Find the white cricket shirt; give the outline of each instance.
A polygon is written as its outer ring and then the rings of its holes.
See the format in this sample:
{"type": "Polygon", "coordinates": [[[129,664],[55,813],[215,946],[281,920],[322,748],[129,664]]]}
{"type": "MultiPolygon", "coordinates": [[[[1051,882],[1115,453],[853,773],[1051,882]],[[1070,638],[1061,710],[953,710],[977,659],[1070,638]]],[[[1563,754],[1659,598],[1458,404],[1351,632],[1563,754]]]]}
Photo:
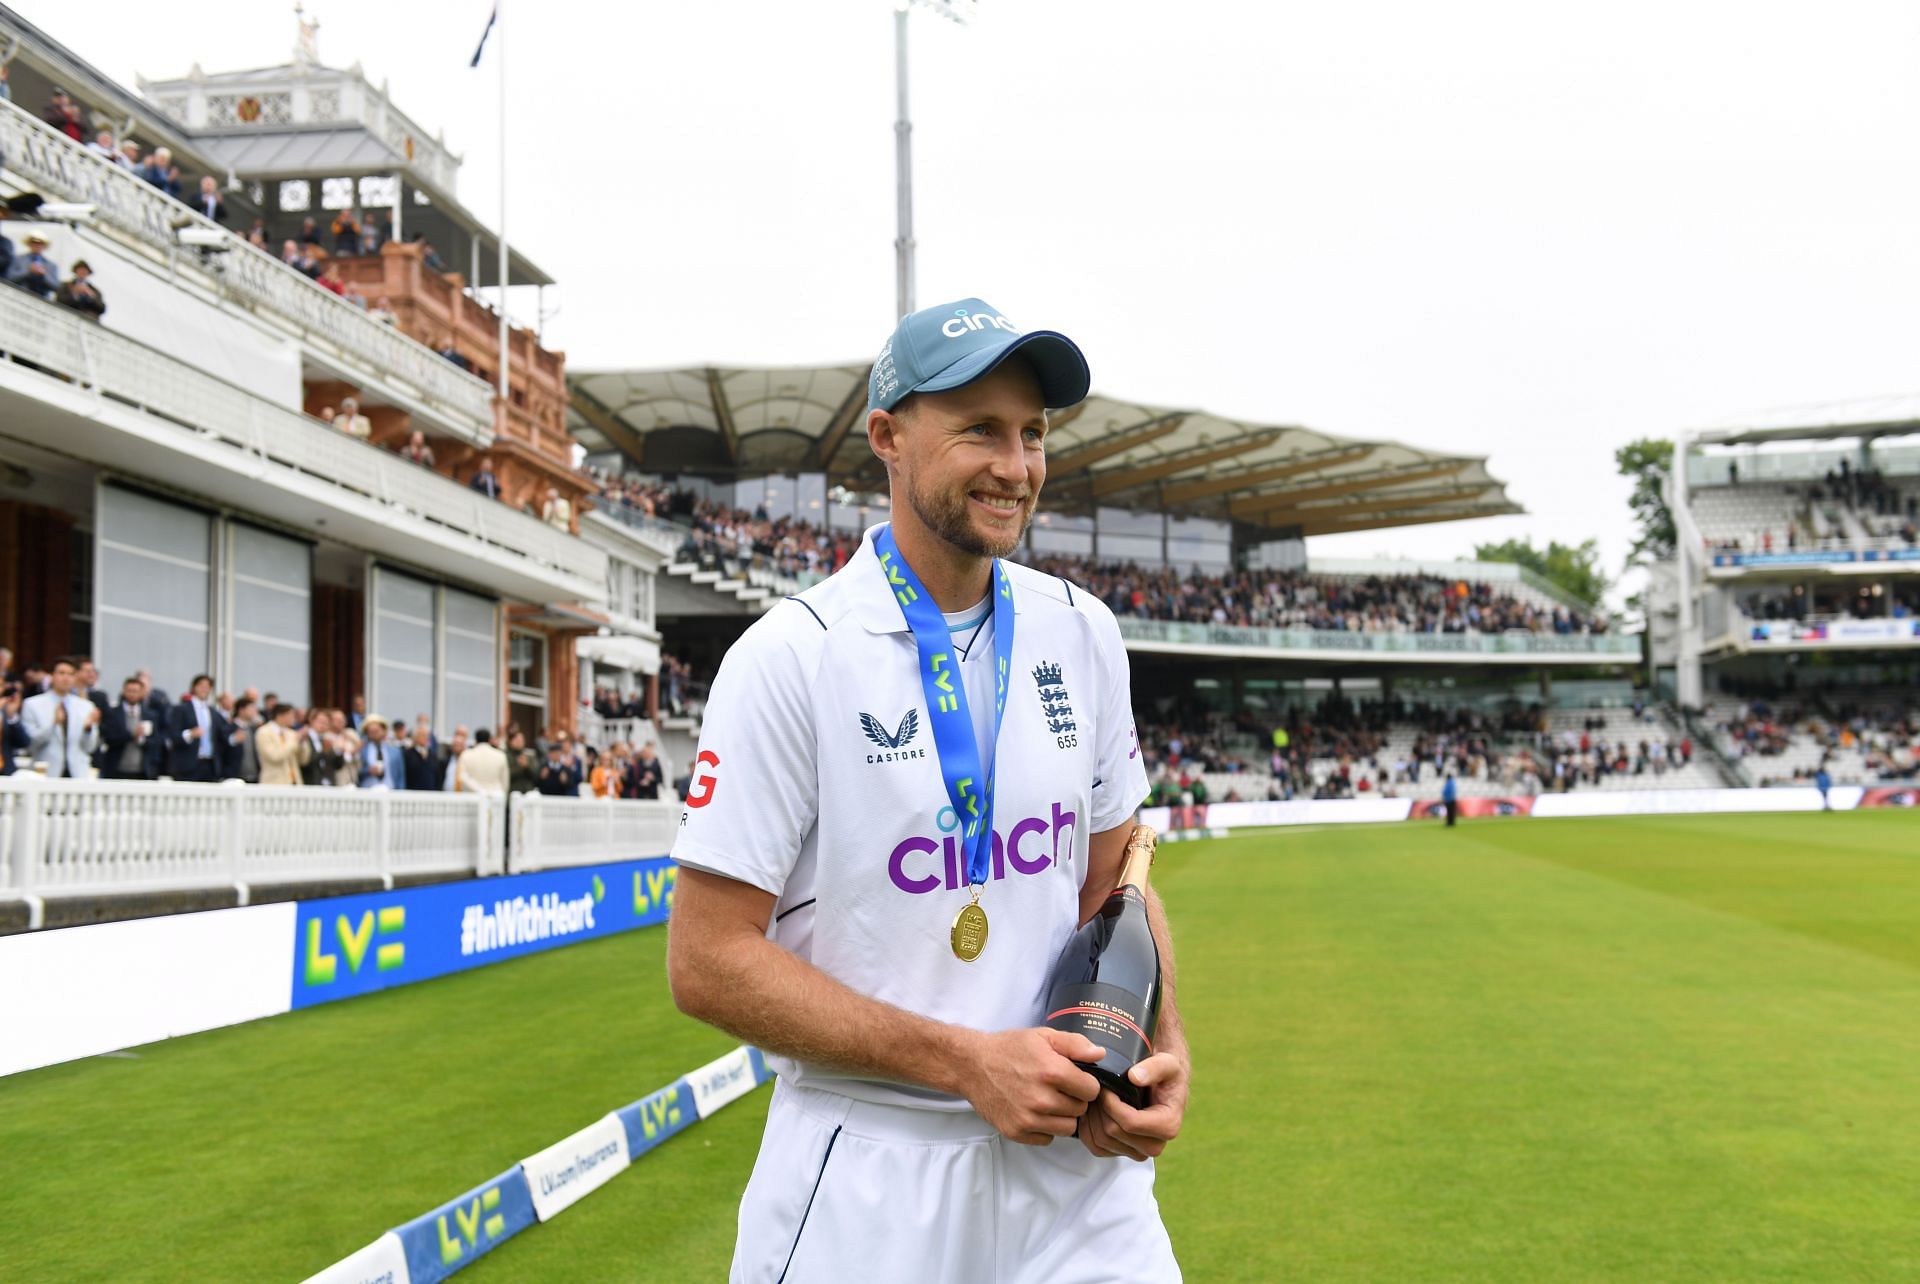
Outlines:
{"type": "MultiPolygon", "coordinates": [[[[1061,579],[1007,562],[1014,593],[1015,637],[1004,723],[993,757],[996,786],[992,865],[980,903],[991,923],[984,953],[971,964],[954,957],[948,930],[968,902],[962,848],[940,770],[912,636],[872,548],[872,530],[843,570],[764,614],[729,650],[711,687],[690,792],[672,855],[681,864],[752,884],[777,896],[769,938],[859,992],[944,1022],[990,1031],[1040,1024],[1052,966],[1075,927],[1091,835],[1127,823],[1148,791],[1130,706],[1128,662],[1116,623],[1104,603],[1061,579]]],[[[871,1081],[775,1057],[775,1071],[793,1082],[882,1103],[962,1110],[967,1103],[910,1085],[871,1081]]],[[[963,627],[952,637],[977,728],[990,731],[994,704],[991,616],[982,627],[963,627]]]]}

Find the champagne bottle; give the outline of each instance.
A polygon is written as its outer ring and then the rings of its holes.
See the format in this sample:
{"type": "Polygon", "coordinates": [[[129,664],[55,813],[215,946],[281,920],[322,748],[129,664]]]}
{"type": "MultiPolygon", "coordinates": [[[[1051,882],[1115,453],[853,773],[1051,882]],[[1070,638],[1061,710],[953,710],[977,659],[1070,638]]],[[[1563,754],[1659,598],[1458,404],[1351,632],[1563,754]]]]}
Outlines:
{"type": "Polygon", "coordinates": [[[1047,1026],[1083,1036],[1105,1049],[1099,1061],[1084,1067],[1129,1106],[1143,1109],[1148,1103],[1148,1090],[1132,1083],[1126,1075],[1133,1066],[1150,1055],[1161,998],[1160,960],[1149,922],[1145,891],[1157,840],[1156,830],[1139,824],[1128,837],[1120,882],[1095,915],[1073,935],[1057,962],[1050,981],[1047,1026]]]}

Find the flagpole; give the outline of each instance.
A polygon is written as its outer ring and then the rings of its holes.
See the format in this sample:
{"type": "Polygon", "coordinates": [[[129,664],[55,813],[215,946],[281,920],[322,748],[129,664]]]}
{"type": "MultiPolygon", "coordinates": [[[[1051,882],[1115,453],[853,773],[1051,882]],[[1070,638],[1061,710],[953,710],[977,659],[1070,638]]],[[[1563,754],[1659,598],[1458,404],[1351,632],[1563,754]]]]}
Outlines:
{"type": "Polygon", "coordinates": [[[499,327],[498,396],[510,406],[509,374],[509,324],[507,311],[509,260],[507,233],[507,62],[505,53],[503,15],[506,0],[498,0],[495,9],[495,24],[498,29],[496,48],[499,78],[499,155],[498,159],[499,191],[498,259],[497,270],[499,286],[499,327]]]}

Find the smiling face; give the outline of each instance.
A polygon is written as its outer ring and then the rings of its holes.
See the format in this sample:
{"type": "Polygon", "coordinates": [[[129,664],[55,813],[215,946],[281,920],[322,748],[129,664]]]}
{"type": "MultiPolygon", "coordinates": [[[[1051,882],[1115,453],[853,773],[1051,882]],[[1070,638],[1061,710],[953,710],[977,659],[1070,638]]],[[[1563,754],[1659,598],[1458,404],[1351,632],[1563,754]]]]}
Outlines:
{"type": "Polygon", "coordinates": [[[967,557],[1003,558],[1017,548],[1034,511],[1046,474],[1044,443],[1047,424],[1041,385],[1028,363],[1016,355],[976,382],[948,392],[916,394],[894,412],[874,411],[868,427],[876,452],[887,462],[893,482],[896,522],[906,515],[967,557]]]}

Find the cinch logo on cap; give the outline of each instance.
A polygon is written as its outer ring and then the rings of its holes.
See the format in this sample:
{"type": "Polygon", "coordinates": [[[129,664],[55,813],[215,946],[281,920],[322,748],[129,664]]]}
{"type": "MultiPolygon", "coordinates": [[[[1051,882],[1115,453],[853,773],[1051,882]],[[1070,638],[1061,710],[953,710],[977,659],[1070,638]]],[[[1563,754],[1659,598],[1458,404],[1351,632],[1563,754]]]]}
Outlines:
{"type": "Polygon", "coordinates": [[[1014,334],[1022,332],[1002,315],[988,315],[961,308],[955,310],[954,317],[944,322],[940,328],[941,335],[951,339],[964,337],[967,333],[989,327],[1014,334]]]}

